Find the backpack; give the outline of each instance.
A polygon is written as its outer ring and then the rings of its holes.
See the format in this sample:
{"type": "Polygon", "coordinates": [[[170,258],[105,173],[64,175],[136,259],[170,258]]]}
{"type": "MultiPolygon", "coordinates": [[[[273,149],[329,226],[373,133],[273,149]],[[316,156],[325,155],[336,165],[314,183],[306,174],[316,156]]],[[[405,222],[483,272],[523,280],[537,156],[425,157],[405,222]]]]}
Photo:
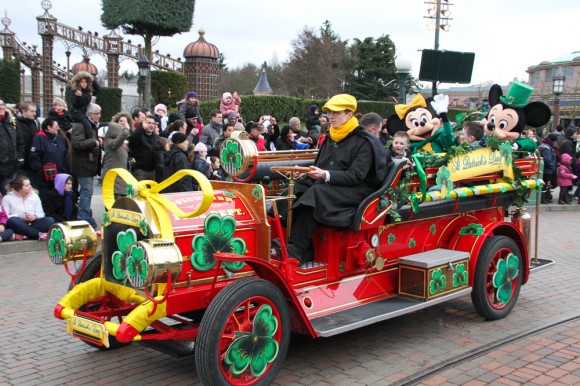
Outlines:
{"type": "Polygon", "coordinates": [[[557,154],[553,148],[545,143],[543,143],[538,147],[544,161],[544,174],[555,174],[557,166],[558,159],[557,154]]]}

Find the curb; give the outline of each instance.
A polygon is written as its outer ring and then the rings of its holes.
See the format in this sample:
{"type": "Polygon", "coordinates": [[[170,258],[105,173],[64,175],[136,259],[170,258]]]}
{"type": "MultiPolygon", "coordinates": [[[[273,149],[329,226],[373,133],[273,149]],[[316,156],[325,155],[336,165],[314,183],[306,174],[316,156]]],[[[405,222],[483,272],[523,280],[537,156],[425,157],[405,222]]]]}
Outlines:
{"type": "Polygon", "coordinates": [[[46,255],[47,241],[29,240],[25,241],[12,241],[4,242],[6,241],[0,243],[0,256],[5,255],[12,254],[16,254],[30,252],[41,251],[46,255]]]}

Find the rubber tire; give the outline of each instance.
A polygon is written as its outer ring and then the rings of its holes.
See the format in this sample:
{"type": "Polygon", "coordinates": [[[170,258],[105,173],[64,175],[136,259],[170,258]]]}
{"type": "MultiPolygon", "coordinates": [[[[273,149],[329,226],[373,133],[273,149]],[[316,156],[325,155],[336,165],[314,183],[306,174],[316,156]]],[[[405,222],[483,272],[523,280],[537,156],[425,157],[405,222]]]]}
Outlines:
{"type": "Polygon", "coordinates": [[[486,240],[480,251],[474,276],[473,289],[471,295],[473,304],[476,310],[480,315],[488,320],[497,320],[505,317],[512,311],[517,301],[521,287],[523,269],[521,252],[516,242],[511,238],[504,236],[494,236],[486,240]],[[519,258],[518,278],[510,300],[506,306],[501,309],[494,308],[489,301],[486,290],[487,276],[491,262],[494,257],[501,249],[508,249],[519,258]]]}
{"type": "MultiPolygon", "coordinates": [[[[87,281],[99,276],[101,268],[102,262],[102,252],[98,251],[93,257],[88,260],[85,269],[81,275],[75,280],[76,284],[79,284],[87,281]]],[[[118,342],[114,336],[109,336],[109,347],[101,346],[95,344],[81,339],[82,342],[94,348],[101,350],[114,350],[128,345],[131,343],[122,343],[118,342]]],[[[79,311],[85,311],[85,306],[79,307],[79,311]]],[[[72,283],[69,287],[69,292],[72,288],[72,283]]]]}
{"type": "Polygon", "coordinates": [[[235,310],[238,305],[247,299],[256,296],[264,297],[270,300],[277,309],[280,316],[279,326],[282,330],[279,346],[279,356],[269,365],[271,366],[264,375],[252,385],[270,385],[276,377],[281,367],[289,346],[291,327],[289,310],[285,298],[274,284],[262,279],[250,278],[243,278],[233,282],[223,289],[211,302],[199,326],[199,332],[195,344],[195,361],[198,375],[204,385],[228,386],[232,384],[223,376],[219,359],[219,347],[222,332],[230,316],[235,310]]]}

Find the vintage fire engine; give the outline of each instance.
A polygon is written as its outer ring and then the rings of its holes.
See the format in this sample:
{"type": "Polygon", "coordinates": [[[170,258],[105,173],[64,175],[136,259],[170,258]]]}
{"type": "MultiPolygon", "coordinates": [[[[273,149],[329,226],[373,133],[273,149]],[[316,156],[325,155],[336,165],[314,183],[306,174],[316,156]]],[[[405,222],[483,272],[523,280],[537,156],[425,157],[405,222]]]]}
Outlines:
{"type": "Polygon", "coordinates": [[[104,177],[103,194],[106,209],[100,239],[86,221],[55,224],[49,232],[48,253],[54,264],[64,264],[72,278],[70,291],[60,300],[54,311],[55,317],[67,320],[67,330],[91,346],[107,350],[138,342],[169,352],[194,355],[198,374],[204,384],[269,384],[275,379],[286,354],[291,332],[325,338],[470,294],[476,311],[486,319],[498,319],[507,316],[516,304],[521,286],[528,281],[531,267],[548,266],[551,262],[530,257],[530,216],[520,207],[507,219],[506,208],[541,186],[541,159],[535,155],[515,160],[510,148],[476,150],[447,160],[444,165],[430,167],[420,155],[415,157],[415,167],[407,168],[405,161],[395,161],[383,186],[360,203],[350,229],[319,227],[313,237],[314,261],[303,268],[286,255],[284,245],[289,231],[277,210],[280,199],[293,201],[293,172],[313,162],[316,152],[259,152],[243,135],[227,141],[221,155],[223,166],[238,182],[210,182],[194,170],[181,171],[160,184],[136,180],[126,170],[114,169],[104,177]],[[185,175],[198,179],[201,191],[162,195],[163,189],[185,175]],[[121,178],[128,184],[126,197],[114,201],[113,186],[116,178],[121,178]],[[278,238],[281,248],[273,248],[272,240],[278,238]],[[287,196],[276,194],[287,188],[287,196]]]}

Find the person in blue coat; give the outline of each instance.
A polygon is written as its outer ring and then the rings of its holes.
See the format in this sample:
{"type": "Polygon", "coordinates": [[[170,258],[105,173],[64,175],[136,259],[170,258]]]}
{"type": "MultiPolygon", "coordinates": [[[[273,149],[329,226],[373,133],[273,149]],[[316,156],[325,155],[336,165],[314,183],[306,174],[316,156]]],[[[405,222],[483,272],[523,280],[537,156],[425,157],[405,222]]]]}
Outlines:
{"type": "Polygon", "coordinates": [[[48,116],[42,123],[41,129],[33,139],[29,157],[29,161],[33,172],[33,184],[39,191],[39,195],[42,201],[45,202],[48,194],[54,187],[54,179],[58,173],[69,173],[69,161],[68,157],[69,151],[67,141],[60,131],[58,121],[48,116]]]}

